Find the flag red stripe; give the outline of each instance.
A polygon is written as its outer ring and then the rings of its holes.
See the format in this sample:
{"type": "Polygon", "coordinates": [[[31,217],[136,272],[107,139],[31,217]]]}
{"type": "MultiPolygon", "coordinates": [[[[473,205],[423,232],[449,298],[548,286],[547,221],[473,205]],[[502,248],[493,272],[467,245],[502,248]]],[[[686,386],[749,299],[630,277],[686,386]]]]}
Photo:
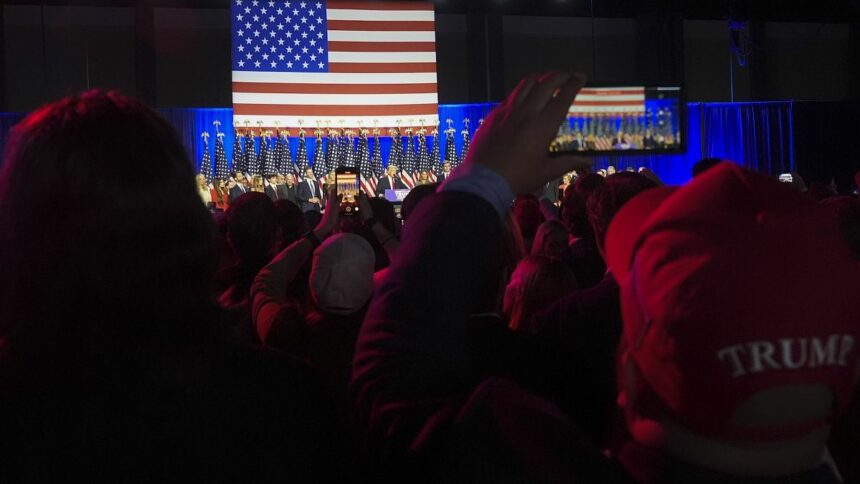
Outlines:
{"type": "Polygon", "coordinates": [[[435,27],[433,21],[374,21],[352,20],[328,20],[328,30],[359,31],[434,31],[435,27]]]}
{"type": "Polygon", "coordinates": [[[417,2],[413,1],[395,2],[389,2],[331,1],[327,3],[327,9],[342,9],[365,10],[420,10],[433,11],[433,2],[417,2]]]}
{"type": "Polygon", "coordinates": [[[437,113],[439,107],[435,104],[384,105],[280,105],[256,104],[234,104],[234,115],[269,115],[292,116],[342,116],[425,115],[432,116],[437,113]]]}
{"type": "Polygon", "coordinates": [[[365,42],[343,41],[328,41],[329,51],[338,52],[435,52],[435,42],[365,42]]]}
{"type": "Polygon", "coordinates": [[[644,109],[644,99],[642,102],[632,101],[575,101],[572,106],[623,106],[640,107],[644,109]]]}
{"type": "Polygon", "coordinates": [[[611,96],[614,95],[622,95],[626,96],[631,95],[637,95],[641,94],[644,95],[644,89],[628,90],[624,91],[618,90],[602,90],[583,88],[580,92],[580,94],[591,95],[611,96]]]}
{"type": "Polygon", "coordinates": [[[437,84],[433,83],[419,84],[337,84],[267,83],[245,82],[233,82],[232,86],[233,92],[256,93],[335,94],[400,94],[423,93],[437,93],[437,84]]]}
{"type": "Polygon", "coordinates": [[[420,72],[436,72],[436,63],[429,63],[331,63],[329,67],[329,72],[340,73],[397,73],[420,72]]]}

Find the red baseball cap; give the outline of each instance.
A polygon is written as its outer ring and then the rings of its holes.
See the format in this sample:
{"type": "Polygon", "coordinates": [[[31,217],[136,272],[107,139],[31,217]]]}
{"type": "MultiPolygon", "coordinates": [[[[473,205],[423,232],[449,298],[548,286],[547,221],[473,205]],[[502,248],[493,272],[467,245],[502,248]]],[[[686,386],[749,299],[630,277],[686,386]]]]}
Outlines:
{"type": "Polygon", "coordinates": [[[655,188],[637,196],[622,207],[607,231],[606,260],[620,286],[623,320],[623,345],[650,390],[673,419],[698,434],[720,439],[763,441],[795,437],[826,424],[827,420],[741,426],[733,421],[736,410],[758,392],[793,385],[825,386],[834,394],[834,414],[849,402],[857,373],[860,326],[860,271],[831,214],[792,188],[731,163],[721,163],[681,188],[655,188]]]}

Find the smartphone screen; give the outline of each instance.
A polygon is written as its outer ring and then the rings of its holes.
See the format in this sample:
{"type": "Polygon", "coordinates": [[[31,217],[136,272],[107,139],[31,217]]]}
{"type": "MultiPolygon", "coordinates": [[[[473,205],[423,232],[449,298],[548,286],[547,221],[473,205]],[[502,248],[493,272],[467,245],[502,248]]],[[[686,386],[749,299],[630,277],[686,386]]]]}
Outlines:
{"type": "Polygon", "coordinates": [[[340,208],[342,213],[352,215],[358,211],[358,199],[360,187],[360,183],[359,174],[357,170],[346,168],[338,168],[335,173],[335,177],[336,191],[337,195],[341,197],[340,208]]]}
{"type": "Polygon", "coordinates": [[[566,120],[560,127],[556,137],[550,145],[550,152],[558,153],[573,152],[584,154],[598,153],[605,154],[615,151],[659,153],[679,152],[684,150],[685,135],[683,94],[681,86],[590,86],[582,89],[570,107],[566,120]]]}

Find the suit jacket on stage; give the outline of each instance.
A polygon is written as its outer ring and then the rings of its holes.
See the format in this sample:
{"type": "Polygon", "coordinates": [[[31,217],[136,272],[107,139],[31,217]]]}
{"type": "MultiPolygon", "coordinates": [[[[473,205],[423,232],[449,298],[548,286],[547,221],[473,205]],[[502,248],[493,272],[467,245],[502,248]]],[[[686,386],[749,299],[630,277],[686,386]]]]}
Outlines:
{"type": "Polygon", "coordinates": [[[250,189],[241,184],[237,184],[237,185],[230,189],[229,195],[231,203],[237,198],[246,193],[250,192],[250,189]]]}
{"type": "Polygon", "coordinates": [[[439,172],[437,175],[437,182],[440,183],[444,182],[450,175],[451,173],[450,171],[447,175],[443,172],[439,172]]]}
{"type": "Polygon", "coordinates": [[[398,176],[392,177],[394,181],[394,186],[392,187],[388,176],[383,176],[385,177],[380,178],[377,185],[376,192],[376,196],[384,196],[385,190],[392,189],[407,189],[406,185],[402,182],[398,176]]]}
{"type": "Polygon", "coordinates": [[[265,193],[273,202],[279,199],[280,197],[279,193],[276,190],[275,186],[270,185],[266,185],[264,189],[265,193]]]}
{"type": "Polygon", "coordinates": [[[290,187],[285,184],[283,185],[278,185],[277,188],[278,199],[286,199],[292,202],[298,206],[299,205],[297,191],[298,185],[294,185],[290,187]]]}
{"type": "Polygon", "coordinates": [[[307,180],[303,180],[298,184],[297,193],[297,197],[300,207],[303,212],[314,211],[320,212],[321,208],[321,204],[310,203],[308,199],[316,197],[322,200],[323,198],[322,188],[318,180],[313,180],[312,182],[314,187],[313,192],[307,180]]]}

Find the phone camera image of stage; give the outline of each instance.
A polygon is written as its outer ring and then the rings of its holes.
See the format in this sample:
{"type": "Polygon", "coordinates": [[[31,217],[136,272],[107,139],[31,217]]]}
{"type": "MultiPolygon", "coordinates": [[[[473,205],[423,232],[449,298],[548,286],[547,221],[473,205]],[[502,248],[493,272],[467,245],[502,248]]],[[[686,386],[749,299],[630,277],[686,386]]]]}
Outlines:
{"type": "Polygon", "coordinates": [[[550,146],[551,152],[578,152],[625,150],[669,151],[680,149],[682,136],[682,96],[680,87],[652,87],[634,86],[630,87],[599,87],[583,88],[570,108],[567,119],[560,127],[557,136],[550,146]]]}

